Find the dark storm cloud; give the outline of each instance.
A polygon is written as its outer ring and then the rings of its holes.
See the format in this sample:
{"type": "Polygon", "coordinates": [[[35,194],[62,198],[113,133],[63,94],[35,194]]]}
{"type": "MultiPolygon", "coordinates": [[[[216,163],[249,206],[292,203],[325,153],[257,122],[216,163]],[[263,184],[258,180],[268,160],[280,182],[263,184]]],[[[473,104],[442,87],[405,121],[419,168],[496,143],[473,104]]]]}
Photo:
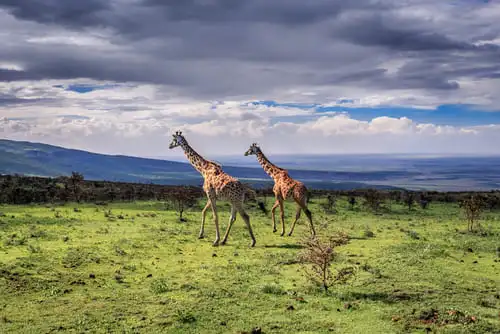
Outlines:
{"type": "MultiPolygon", "coordinates": [[[[367,0],[347,1],[320,0],[309,2],[294,0],[170,0],[116,1],[94,0],[80,1],[58,0],[0,0],[0,16],[2,8],[20,22],[37,22],[53,29],[59,26],[83,33],[97,29],[106,28],[104,35],[109,45],[102,49],[89,46],[37,43],[25,43],[12,36],[8,47],[0,51],[0,61],[21,62],[24,71],[0,70],[0,81],[85,78],[123,82],[149,83],[171,85],[188,95],[222,99],[229,96],[254,95],[295,86],[321,86],[330,85],[384,89],[425,89],[431,91],[459,90],[458,79],[463,77],[478,78],[497,78],[499,73],[496,63],[500,53],[498,46],[490,44],[472,44],[473,36],[498,36],[499,30],[487,22],[475,23],[458,12],[448,14],[456,32],[454,36],[447,35],[448,27],[430,24],[425,18],[401,16],[400,10],[406,5],[424,4],[433,7],[433,2],[367,0]],[[383,63],[394,58],[404,58],[408,62],[392,73],[383,63]]],[[[41,35],[44,26],[38,26],[35,32],[41,35]]]]}
{"type": "Polygon", "coordinates": [[[409,73],[401,71],[394,75],[390,75],[386,69],[379,68],[369,70],[355,71],[345,74],[340,74],[336,73],[319,75],[316,84],[327,85],[329,84],[334,85],[348,84],[357,85],[372,85],[386,89],[423,89],[446,90],[453,90],[461,88],[456,81],[449,81],[446,76],[434,73],[429,73],[425,71],[421,73],[409,73]]]}
{"type": "Polygon", "coordinates": [[[0,81],[8,82],[11,81],[31,80],[35,80],[42,79],[40,75],[36,73],[23,71],[4,69],[0,69],[0,81]]]}
{"type": "Polygon", "coordinates": [[[90,26],[100,24],[106,11],[110,10],[110,1],[100,0],[86,0],[82,1],[62,0],[0,0],[0,8],[4,8],[14,16],[20,19],[33,21],[41,23],[58,24],[75,27],[90,26]]]}
{"type": "Polygon", "coordinates": [[[357,71],[352,71],[348,73],[344,74],[336,74],[331,76],[329,82],[333,84],[334,83],[352,83],[364,80],[368,80],[370,81],[375,80],[379,80],[383,79],[387,71],[386,69],[379,68],[377,69],[373,69],[357,71]]]}
{"type": "Polygon", "coordinates": [[[453,40],[437,32],[427,31],[423,29],[409,28],[402,25],[403,22],[396,22],[388,15],[375,15],[371,14],[367,17],[364,17],[340,26],[333,33],[334,37],[339,37],[356,44],[366,46],[374,46],[385,47],[397,51],[429,51],[466,50],[475,48],[468,43],[453,40]]]}
{"type": "Polygon", "coordinates": [[[216,0],[212,1],[182,0],[167,1],[159,0],[145,0],[143,4],[163,11],[168,20],[181,21],[224,22],[232,21],[235,22],[263,22],[293,26],[316,23],[324,20],[333,18],[343,11],[358,8],[383,8],[382,4],[371,1],[362,1],[358,0],[344,1],[320,0],[312,1],[305,4],[303,0],[272,1],[264,0],[255,0],[251,1],[243,0],[216,0]]]}
{"type": "MultiPolygon", "coordinates": [[[[96,25],[111,26],[130,22],[134,17],[139,18],[134,14],[159,14],[166,21],[193,21],[205,23],[236,22],[264,22],[294,26],[315,23],[324,20],[333,18],[343,11],[358,8],[368,9],[373,8],[381,9],[386,7],[380,2],[365,0],[337,1],[327,0],[316,0],[306,4],[301,0],[274,1],[262,0],[214,0],[210,1],[196,0],[147,0],[132,2],[125,2],[102,0],[70,1],[62,0],[0,0],[0,7],[6,8],[10,13],[18,18],[43,23],[53,23],[76,27],[96,25]]],[[[146,25],[160,22],[142,22],[146,25]]]]}

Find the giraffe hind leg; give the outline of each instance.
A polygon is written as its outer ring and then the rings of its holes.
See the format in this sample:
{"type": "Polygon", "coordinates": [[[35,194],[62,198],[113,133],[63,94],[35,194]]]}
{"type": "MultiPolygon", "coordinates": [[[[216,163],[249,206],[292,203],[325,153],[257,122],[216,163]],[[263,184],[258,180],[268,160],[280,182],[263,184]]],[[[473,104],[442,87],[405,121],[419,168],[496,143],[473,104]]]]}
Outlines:
{"type": "Polygon", "coordinates": [[[299,219],[301,215],[302,209],[303,208],[299,205],[297,205],[296,215],[295,220],[292,225],[289,234],[288,232],[288,236],[291,236],[294,230],[295,226],[295,225],[299,219]]]}
{"type": "Polygon", "coordinates": [[[243,203],[239,203],[236,209],[242,218],[246,225],[248,229],[250,236],[252,240],[251,247],[254,247],[256,243],[256,240],[250,223],[250,219],[248,214],[246,212],[243,207],[243,203]]]}
{"type": "Polygon", "coordinates": [[[310,224],[311,232],[312,236],[315,236],[316,234],[316,233],[312,219],[312,214],[310,210],[306,207],[303,209],[308,219],[310,224]]]}
{"type": "MultiPolygon", "coordinates": [[[[310,226],[311,233],[314,237],[316,234],[315,228],[312,219],[312,214],[310,210],[308,209],[305,196],[303,195],[301,196],[297,196],[294,198],[298,206],[298,212],[301,208],[303,210],[309,222],[310,226]]],[[[296,216],[296,220],[292,226],[292,227],[288,235],[291,236],[293,232],[296,221],[298,220],[297,215],[300,216],[300,215],[299,211],[296,216]]]]}
{"type": "Polygon", "coordinates": [[[231,214],[230,218],[229,223],[224,236],[221,242],[222,245],[225,245],[230,231],[233,224],[236,219],[236,209],[234,205],[232,205],[231,208],[231,214]]]}

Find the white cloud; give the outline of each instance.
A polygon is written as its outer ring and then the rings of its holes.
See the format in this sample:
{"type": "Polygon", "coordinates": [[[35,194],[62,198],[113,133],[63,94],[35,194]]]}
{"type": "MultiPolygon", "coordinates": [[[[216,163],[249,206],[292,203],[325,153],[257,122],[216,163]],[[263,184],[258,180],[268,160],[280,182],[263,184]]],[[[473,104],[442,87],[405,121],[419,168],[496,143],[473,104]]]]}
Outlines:
{"type": "Polygon", "coordinates": [[[13,62],[0,62],[0,70],[5,70],[18,71],[22,71],[25,69],[19,64],[17,64],[13,62]]]}
{"type": "Polygon", "coordinates": [[[358,120],[346,113],[316,113],[314,108],[308,109],[250,104],[246,101],[208,102],[185,101],[162,97],[163,92],[156,86],[120,87],[83,94],[68,92],[54,86],[53,82],[9,88],[20,97],[45,98],[57,98],[57,103],[42,102],[35,107],[22,104],[18,106],[0,107],[0,137],[10,139],[37,141],[103,153],[145,156],[181,156],[181,151],[167,149],[171,133],[181,129],[195,148],[208,155],[241,154],[251,142],[257,141],[273,153],[493,153],[498,153],[498,148],[491,143],[500,141],[499,125],[463,127],[418,123],[406,117],[397,118],[384,116],[374,117],[370,120],[358,120]],[[127,111],[123,111],[125,105],[131,108],[127,111]]]}
{"type": "Polygon", "coordinates": [[[90,47],[104,51],[109,51],[117,48],[110,43],[104,34],[95,32],[90,34],[88,31],[84,33],[78,32],[56,32],[51,35],[47,36],[41,36],[29,37],[25,40],[27,44],[28,43],[38,44],[55,45],[68,45],[80,47],[90,47]]]}

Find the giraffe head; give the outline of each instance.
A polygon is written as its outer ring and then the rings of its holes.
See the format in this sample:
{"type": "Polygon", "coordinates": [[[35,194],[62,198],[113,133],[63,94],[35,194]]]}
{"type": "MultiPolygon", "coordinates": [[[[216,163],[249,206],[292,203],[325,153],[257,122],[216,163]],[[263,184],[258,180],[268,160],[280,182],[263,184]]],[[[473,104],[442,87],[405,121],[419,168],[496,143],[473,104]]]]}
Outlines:
{"type": "Polygon", "coordinates": [[[172,135],[173,137],[173,139],[169,146],[169,149],[172,149],[176,147],[180,146],[185,143],[186,143],[186,141],[181,131],[176,131],[176,133],[172,135]]]}
{"type": "Polygon", "coordinates": [[[259,145],[258,147],[257,143],[253,143],[249,148],[244,154],[245,156],[252,155],[256,155],[261,151],[259,145]]]}

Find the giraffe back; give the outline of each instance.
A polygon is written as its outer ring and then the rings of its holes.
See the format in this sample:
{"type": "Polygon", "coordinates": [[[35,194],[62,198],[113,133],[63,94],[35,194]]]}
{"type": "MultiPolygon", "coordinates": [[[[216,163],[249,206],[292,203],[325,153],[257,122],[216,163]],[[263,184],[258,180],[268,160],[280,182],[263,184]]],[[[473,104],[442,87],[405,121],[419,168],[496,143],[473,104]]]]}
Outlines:
{"type": "Polygon", "coordinates": [[[204,191],[208,193],[212,191],[216,193],[217,199],[223,200],[227,200],[231,202],[235,202],[243,201],[246,189],[241,182],[237,179],[227,174],[220,169],[215,169],[215,168],[208,172],[204,175],[205,179],[203,187],[204,191]]]}
{"type": "Polygon", "coordinates": [[[307,191],[305,185],[301,182],[296,180],[289,176],[287,172],[283,172],[275,180],[275,184],[273,190],[276,194],[280,194],[283,199],[286,199],[292,196],[300,195],[303,196],[307,191]]]}

